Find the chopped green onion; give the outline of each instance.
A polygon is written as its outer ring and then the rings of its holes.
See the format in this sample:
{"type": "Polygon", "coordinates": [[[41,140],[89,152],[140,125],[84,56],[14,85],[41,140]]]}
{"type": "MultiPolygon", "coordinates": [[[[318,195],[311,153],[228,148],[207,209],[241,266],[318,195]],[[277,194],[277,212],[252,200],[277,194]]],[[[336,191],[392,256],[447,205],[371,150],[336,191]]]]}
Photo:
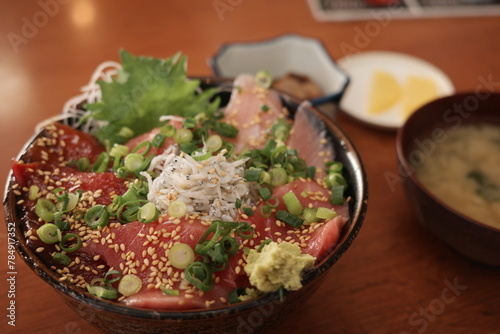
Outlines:
{"type": "Polygon", "coordinates": [[[187,281],[202,291],[205,292],[209,291],[213,285],[212,273],[206,264],[202,262],[193,262],[186,268],[185,273],[185,277],[187,281]]]}
{"type": "Polygon", "coordinates": [[[266,186],[262,186],[258,188],[258,191],[261,198],[265,201],[266,201],[271,198],[272,194],[270,189],[266,186]]]}
{"type": "Polygon", "coordinates": [[[316,208],[312,208],[306,207],[303,211],[302,217],[304,220],[304,225],[308,225],[312,223],[312,222],[316,222],[320,219],[316,216],[317,210],[316,208]]]}
{"type": "Polygon", "coordinates": [[[207,138],[206,143],[207,147],[210,151],[215,152],[219,150],[222,146],[223,142],[221,137],[218,135],[212,135],[207,138]]]}
{"type": "Polygon", "coordinates": [[[93,166],[92,171],[96,173],[100,173],[105,172],[109,165],[110,160],[110,156],[105,152],[101,152],[98,157],[96,161],[93,166]]]}
{"type": "Polygon", "coordinates": [[[271,216],[272,212],[272,208],[268,205],[263,205],[260,210],[260,214],[265,218],[269,218],[271,216]]]}
{"type": "Polygon", "coordinates": [[[165,294],[171,296],[178,296],[179,294],[179,290],[175,289],[167,289],[164,285],[162,286],[161,287],[161,291],[165,294]]]}
{"type": "Polygon", "coordinates": [[[242,209],[246,215],[250,216],[254,215],[254,211],[249,207],[246,207],[242,208],[242,209]]]}
{"type": "Polygon", "coordinates": [[[271,139],[270,139],[261,151],[261,153],[267,157],[271,157],[272,152],[276,149],[277,143],[275,140],[271,139]]]}
{"type": "Polygon", "coordinates": [[[118,134],[121,138],[122,137],[126,139],[129,139],[133,137],[134,135],[135,134],[133,130],[125,126],[121,128],[118,134]]]}
{"type": "Polygon", "coordinates": [[[151,150],[152,146],[151,142],[146,140],[138,144],[132,151],[132,153],[137,153],[143,155],[141,156],[146,156],[151,150]],[[143,149],[142,151],[140,150],[143,149]]]}
{"type": "Polygon", "coordinates": [[[269,173],[265,171],[262,171],[261,174],[259,182],[261,183],[265,183],[269,184],[271,182],[271,178],[269,173]]]}
{"type": "Polygon", "coordinates": [[[35,206],[35,212],[39,218],[46,222],[52,222],[54,219],[54,214],[56,210],[55,204],[51,201],[47,199],[43,198],[39,198],[35,206]]]}
{"type": "Polygon", "coordinates": [[[71,262],[71,258],[69,257],[65,254],[61,253],[55,253],[52,257],[55,261],[65,266],[68,266],[71,262]]]}
{"type": "Polygon", "coordinates": [[[272,186],[278,186],[286,184],[288,181],[288,175],[285,169],[281,167],[274,167],[270,172],[271,181],[270,182],[272,186]]]}
{"type": "Polygon", "coordinates": [[[228,296],[228,300],[229,304],[233,304],[237,303],[241,301],[239,297],[242,296],[246,295],[246,289],[242,287],[237,287],[230,292],[228,296]]]}
{"type": "MultiPolygon", "coordinates": [[[[239,245],[238,241],[234,238],[230,236],[224,236],[219,242],[227,256],[230,257],[234,256],[239,250],[239,245]]],[[[252,230],[252,234],[253,236],[253,232],[252,230]]]]}
{"type": "Polygon", "coordinates": [[[195,150],[190,154],[192,158],[196,161],[201,161],[209,159],[212,155],[212,151],[203,148],[199,148],[195,150]]]}
{"type": "Polygon", "coordinates": [[[33,201],[38,198],[39,192],[39,187],[35,185],[31,185],[29,189],[28,196],[29,200],[33,201]]]}
{"type": "Polygon", "coordinates": [[[122,273],[118,270],[110,270],[105,274],[104,279],[104,283],[108,285],[110,285],[118,281],[122,278],[122,273]],[[107,278],[110,277],[114,275],[116,275],[116,277],[109,279],[107,278]]]}
{"type": "Polygon", "coordinates": [[[193,117],[186,117],[183,122],[183,126],[189,129],[194,128],[196,125],[196,119],[193,117]]]}
{"type": "Polygon", "coordinates": [[[124,162],[124,167],[131,172],[134,173],[141,171],[144,161],[145,160],[143,155],[135,153],[130,153],[125,157],[124,162]]]}
{"type": "Polygon", "coordinates": [[[240,236],[242,238],[247,240],[252,238],[254,234],[254,229],[249,223],[245,222],[241,222],[235,230],[239,237],[240,236]]]}
{"type": "Polygon", "coordinates": [[[185,214],[186,216],[187,210],[186,203],[180,200],[176,200],[171,202],[168,208],[168,211],[169,215],[175,218],[179,218],[184,216],[185,214]]]}
{"type": "Polygon", "coordinates": [[[234,138],[238,135],[239,131],[236,127],[230,124],[222,122],[215,122],[213,126],[213,130],[223,137],[234,138]]]}
{"type": "Polygon", "coordinates": [[[50,223],[46,223],[38,228],[37,232],[39,239],[43,242],[47,244],[53,244],[60,241],[61,239],[61,234],[59,228],[54,224],[50,223]]]}
{"type": "Polygon", "coordinates": [[[124,156],[125,156],[129,153],[130,149],[127,146],[118,144],[114,144],[114,145],[109,152],[109,155],[114,158],[118,158],[124,156]]]}
{"type": "Polygon", "coordinates": [[[266,239],[262,242],[261,243],[258,248],[257,251],[257,252],[261,252],[266,245],[267,245],[274,241],[273,240],[269,238],[266,239]]]}
{"type": "Polygon", "coordinates": [[[186,269],[190,264],[194,262],[195,255],[193,249],[188,245],[184,243],[177,243],[169,249],[168,254],[168,259],[173,266],[178,269],[186,269]]]}
{"type": "Polygon", "coordinates": [[[266,203],[269,207],[274,208],[278,207],[280,203],[280,201],[277,197],[273,196],[270,196],[266,201],[266,203]]]}
{"type": "Polygon", "coordinates": [[[334,205],[342,205],[344,200],[343,197],[344,190],[345,186],[341,185],[335,185],[331,188],[331,192],[330,203],[334,205]]]}
{"type": "Polygon", "coordinates": [[[235,145],[232,143],[225,141],[223,143],[222,150],[226,150],[227,152],[223,155],[227,158],[230,158],[233,154],[235,149],[235,145]]]}
{"type": "Polygon", "coordinates": [[[193,133],[189,129],[183,128],[177,130],[173,137],[174,141],[179,144],[185,143],[189,143],[193,138],[193,133]]]}
{"type": "MultiPolygon", "coordinates": [[[[278,140],[283,141],[283,142],[287,140],[290,134],[291,126],[291,124],[284,118],[280,118],[275,121],[275,123],[272,128],[272,133],[274,137],[278,140]]],[[[299,154],[295,154],[296,157],[299,154]]]]}
{"type": "Polygon", "coordinates": [[[341,173],[343,168],[343,164],[339,162],[335,161],[333,161],[326,164],[328,173],[341,173]]]}
{"type": "Polygon", "coordinates": [[[150,223],[156,220],[159,214],[159,210],[156,207],[154,203],[150,202],[148,202],[140,208],[137,214],[137,219],[138,217],[139,222],[146,224],[150,223]]]}
{"type": "Polygon", "coordinates": [[[68,195],[69,199],[65,210],[63,211],[68,212],[74,209],[77,205],[80,200],[81,193],[69,193],[68,195]]]}
{"type": "Polygon", "coordinates": [[[320,219],[324,219],[329,220],[335,218],[337,214],[336,211],[329,208],[321,207],[320,206],[317,210],[316,217],[320,219]]]}
{"type": "Polygon", "coordinates": [[[283,200],[288,212],[296,216],[298,216],[302,214],[303,209],[302,205],[296,196],[294,192],[290,190],[290,191],[283,195],[283,200]]]}
{"type": "Polygon", "coordinates": [[[110,299],[114,299],[118,297],[118,295],[117,290],[111,287],[107,286],[92,286],[87,284],[87,289],[90,294],[94,295],[99,298],[110,299]]]}
{"type": "Polygon", "coordinates": [[[59,247],[64,251],[67,253],[71,253],[77,250],[81,247],[82,243],[82,241],[81,237],[73,233],[68,233],[62,237],[59,243],[59,247]],[[75,239],[75,243],[68,247],[66,245],[67,242],[72,239],[75,239]]]}
{"type": "Polygon", "coordinates": [[[262,170],[262,169],[253,167],[246,170],[244,176],[245,181],[250,182],[259,182],[262,170]]]}
{"type": "Polygon", "coordinates": [[[90,166],[90,162],[88,158],[86,157],[81,157],[76,163],[77,167],[79,171],[86,171],[88,170],[90,166]]]}
{"type": "Polygon", "coordinates": [[[272,82],[272,78],[271,74],[268,71],[264,70],[260,70],[262,71],[257,72],[255,76],[255,83],[260,87],[267,89],[271,87],[272,82]]]}
{"type": "Polygon", "coordinates": [[[139,292],[142,287],[142,280],[137,276],[133,274],[127,274],[122,277],[119,283],[118,288],[118,292],[125,296],[130,296],[139,292]]]}
{"type": "Polygon", "coordinates": [[[316,168],[315,166],[308,166],[306,170],[306,172],[307,178],[312,179],[314,179],[315,178],[316,168]]]}
{"type": "Polygon", "coordinates": [[[105,205],[96,205],[86,211],[84,218],[85,221],[88,226],[93,229],[97,229],[100,227],[105,227],[108,222],[110,215],[105,205]]]}
{"type": "Polygon", "coordinates": [[[331,188],[336,185],[347,186],[347,183],[344,177],[339,173],[330,173],[326,176],[325,181],[325,182],[328,188],[331,188]]]}
{"type": "Polygon", "coordinates": [[[275,148],[270,157],[271,159],[271,164],[274,166],[280,165],[283,166],[287,163],[287,158],[288,154],[287,149],[285,145],[282,145],[275,148]]]}
{"type": "Polygon", "coordinates": [[[160,133],[165,135],[167,137],[172,137],[175,135],[176,131],[175,127],[173,125],[169,124],[167,124],[160,128],[160,133]]]}
{"type": "Polygon", "coordinates": [[[54,214],[54,219],[53,223],[62,231],[66,231],[70,229],[71,225],[69,222],[65,221],[62,220],[62,218],[63,212],[59,211],[54,214]]]}
{"type": "Polygon", "coordinates": [[[159,133],[155,135],[152,141],[152,146],[156,148],[161,148],[164,144],[167,137],[165,134],[159,133]]]}
{"type": "Polygon", "coordinates": [[[298,228],[303,225],[304,219],[298,217],[288,212],[283,210],[280,210],[276,213],[275,218],[293,227],[294,228],[298,228]]]}

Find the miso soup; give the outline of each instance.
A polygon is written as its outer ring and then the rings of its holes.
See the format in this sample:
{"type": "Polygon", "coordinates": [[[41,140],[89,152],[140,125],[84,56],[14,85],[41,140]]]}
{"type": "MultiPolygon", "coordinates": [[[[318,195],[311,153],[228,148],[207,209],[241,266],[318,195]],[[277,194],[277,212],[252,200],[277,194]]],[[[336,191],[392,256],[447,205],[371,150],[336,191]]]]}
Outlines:
{"type": "Polygon", "coordinates": [[[417,178],[432,194],[457,211],[478,221],[500,229],[500,126],[485,124],[476,124],[474,125],[466,125],[453,129],[446,130],[444,141],[435,145],[435,149],[416,168],[415,174],[417,178]]]}

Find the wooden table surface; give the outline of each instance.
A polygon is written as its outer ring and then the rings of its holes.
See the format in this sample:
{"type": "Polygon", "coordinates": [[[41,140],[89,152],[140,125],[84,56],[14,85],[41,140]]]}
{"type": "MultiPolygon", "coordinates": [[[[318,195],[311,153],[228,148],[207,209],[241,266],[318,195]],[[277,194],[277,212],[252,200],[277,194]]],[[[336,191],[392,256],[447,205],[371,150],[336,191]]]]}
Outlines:
{"type": "MultiPolygon", "coordinates": [[[[419,57],[441,68],[450,78],[458,91],[473,91],[486,80],[492,90],[500,90],[500,17],[453,18],[439,19],[364,21],[340,23],[314,21],[306,1],[274,0],[147,1],[47,0],[35,1],[1,0],[0,5],[0,177],[3,190],[10,162],[41,120],[59,113],[65,101],[78,93],[98,64],[105,60],[118,60],[118,49],[123,48],[135,54],[166,57],[180,51],[188,56],[189,75],[211,75],[207,60],[221,44],[231,41],[251,41],[273,37],[286,33],[296,33],[321,39],[335,60],[354,52],[381,50],[402,52],[419,57]]],[[[364,126],[341,113],[334,119],[350,137],[361,154],[368,175],[370,195],[368,213],[360,233],[352,246],[331,271],[323,284],[310,300],[284,322],[275,327],[279,333],[457,333],[500,333],[500,271],[474,263],[455,253],[419,225],[403,194],[401,183],[390,184],[385,176],[397,173],[394,132],[385,132],[364,126]]],[[[18,256],[15,261],[15,298],[9,298],[8,291],[6,229],[2,223],[0,231],[0,333],[96,333],[100,332],[71,311],[51,288],[33,274],[18,256]],[[15,299],[15,327],[8,325],[8,303],[15,299]]]]}

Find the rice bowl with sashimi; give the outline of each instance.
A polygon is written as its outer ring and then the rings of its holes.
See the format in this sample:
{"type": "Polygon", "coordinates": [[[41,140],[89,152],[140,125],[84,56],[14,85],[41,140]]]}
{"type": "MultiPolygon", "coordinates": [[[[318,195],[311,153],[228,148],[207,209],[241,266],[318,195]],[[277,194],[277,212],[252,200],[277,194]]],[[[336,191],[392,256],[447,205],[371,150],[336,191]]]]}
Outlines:
{"type": "Polygon", "coordinates": [[[324,121],[306,105],[296,104],[293,111],[279,93],[269,89],[271,81],[264,71],[256,75],[242,74],[233,81],[231,91],[185,76],[185,57],[178,55],[162,60],[146,57],[135,57],[122,50],[122,63],[107,63],[98,69],[80,96],[68,101],[62,114],[40,125],[38,133],[22,154],[13,161],[9,189],[15,204],[15,213],[6,213],[7,218],[22,217],[21,231],[27,248],[52,271],[59,284],[73,286],[96,299],[140,309],[182,311],[217,310],[275,293],[282,299],[289,293],[301,290],[308,274],[327,260],[335,250],[342,254],[356,235],[366,210],[366,188],[354,181],[365,180],[361,164],[355,171],[346,169],[345,162],[337,159],[339,144],[334,142],[324,121]],[[352,195],[362,198],[355,209],[352,195]],[[355,229],[351,224],[354,217],[357,224],[355,229]]]}

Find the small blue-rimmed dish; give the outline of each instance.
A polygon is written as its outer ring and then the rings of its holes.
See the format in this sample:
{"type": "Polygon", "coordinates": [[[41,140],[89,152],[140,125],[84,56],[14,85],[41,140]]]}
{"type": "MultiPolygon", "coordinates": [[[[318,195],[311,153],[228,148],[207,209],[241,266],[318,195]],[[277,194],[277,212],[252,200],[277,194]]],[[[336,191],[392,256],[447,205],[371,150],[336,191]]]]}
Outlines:
{"type": "Polygon", "coordinates": [[[220,77],[233,78],[242,73],[255,74],[259,71],[264,70],[268,71],[274,79],[280,78],[289,74],[293,74],[307,77],[322,90],[323,95],[310,100],[311,104],[316,106],[329,102],[339,102],[349,83],[349,78],[345,72],[339,68],[323,45],[318,39],[305,37],[293,34],[288,34],[271,39],[253,42],[238,42],[224,44],[210,60],[210,65],[215,75],[220,77]]]}

